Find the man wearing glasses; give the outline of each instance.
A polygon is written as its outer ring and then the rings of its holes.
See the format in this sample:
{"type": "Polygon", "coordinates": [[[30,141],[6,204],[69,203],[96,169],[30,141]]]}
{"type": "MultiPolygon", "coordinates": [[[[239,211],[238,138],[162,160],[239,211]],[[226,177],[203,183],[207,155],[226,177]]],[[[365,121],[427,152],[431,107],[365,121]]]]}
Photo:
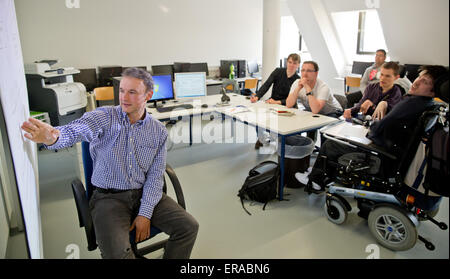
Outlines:
{"type": "Polygon", "coordinates": [[[313,112],[315,114],[320,114],[333,117],[339,117],[342,113],[343,110],[340,104],[332,94],[330,89],[323,81],[318,78],[318,74],[319,68],[317,63],[313,61],[305,61],[302,66],[301,73],[301,79],[296,80],[292,85],[288,98],[286,100],[286,106],[290,108],[294,107],[298,100],[302,103],[305,108],[305,110],[313,112]]]}

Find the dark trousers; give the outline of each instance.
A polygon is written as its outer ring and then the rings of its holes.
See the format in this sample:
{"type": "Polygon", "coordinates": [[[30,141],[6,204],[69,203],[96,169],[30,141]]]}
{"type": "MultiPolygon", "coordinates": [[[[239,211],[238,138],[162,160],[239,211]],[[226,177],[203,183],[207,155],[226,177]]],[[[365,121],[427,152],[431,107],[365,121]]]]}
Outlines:
{"type": "MultiPolygon", "coordinates": [[[[114,258],[118,259],[129,258],[136,258],[131,248],[129,233],[129,228],[137,215],[140,205],[140,200],[142,196],[142,190],[131,190],[119,193],[101,193],[95,190],[90,200],[90,206],[98,245],[101,251],[102,258],[114,258]]],[[[169,258],[188,259],[190,255],[195,242],[199,226],[196,220],[177,203],[167,195],[163,194],[161,199],[154,209],[153,215],[151,219],[151,224],[170,236],[164,252],[163,258],[169,258]]]]}
{"type": "Polygon", "coordinates": [[[332,140],[327,140],[322,144],[317,158],[310,174],[309,179],[319,185],[323,188],[327,184],[327,180],[334,177],[335,173],[335,168],[328,163],[330,161],[337,162],[339,157],[343,155],[348,153],[355,152],[356,149],[340,143],[336,142],[332,140]]]}

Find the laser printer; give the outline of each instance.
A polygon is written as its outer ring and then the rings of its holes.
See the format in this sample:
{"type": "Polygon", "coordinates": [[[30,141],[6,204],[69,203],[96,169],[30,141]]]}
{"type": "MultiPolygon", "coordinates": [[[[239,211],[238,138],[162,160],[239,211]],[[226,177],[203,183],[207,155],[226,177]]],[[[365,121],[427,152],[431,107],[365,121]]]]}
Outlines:
{"type": "Polygon", "coordinates": [[[81,72],[73,67],[63,68],[56,68],[51,66],[59,61],[57,60],[43,60],[30,64],[25,64],[25,72],[26,76],[28,93],[30,110],[44,112],[48,112],[50,120],[52,126],[61,126],[81,117],[86,110],[87,100],[87,95],[85,86],[81,83],[73,81],[73,75],[81,72]]]}

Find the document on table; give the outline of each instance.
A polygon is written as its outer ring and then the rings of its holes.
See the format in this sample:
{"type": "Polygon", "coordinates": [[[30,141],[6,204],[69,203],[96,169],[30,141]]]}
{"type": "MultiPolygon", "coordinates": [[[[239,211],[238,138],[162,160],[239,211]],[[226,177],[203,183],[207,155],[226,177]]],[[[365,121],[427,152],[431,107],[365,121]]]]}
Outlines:
{"type": "Polygon", "coordinates": [[[371,140],[365,137],[369,130],[367,127],[361,125],[357,125],[347,122],[341,122],[334,125],[324,127],[320,130],[321,132],[334,137],[347,139],[364,144],[370,144],[371,140]]]}
{"type": "Polygon", "coordinates": [[[225,109],[224,112],[228,114],[235,114],[245,112],[249,112],[250,110],[245,106],[241,105],[237,105],[237,106],[225,109]]]}

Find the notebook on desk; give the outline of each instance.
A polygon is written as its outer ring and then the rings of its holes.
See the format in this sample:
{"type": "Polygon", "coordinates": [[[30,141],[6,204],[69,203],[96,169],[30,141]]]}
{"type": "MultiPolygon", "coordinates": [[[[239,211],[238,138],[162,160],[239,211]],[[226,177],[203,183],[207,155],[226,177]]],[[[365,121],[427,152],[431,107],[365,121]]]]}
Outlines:
{"type": "Polygon", "coordinates": [[[371,143],[371,139],[365,138],[369,130],[367,127],[361,125],[357,125],[344,121],[321,128],[320,131],[321,132],[328,135],[339,138],[348,139],[359,143],[366,144],[366,145],[371,143]]]}

